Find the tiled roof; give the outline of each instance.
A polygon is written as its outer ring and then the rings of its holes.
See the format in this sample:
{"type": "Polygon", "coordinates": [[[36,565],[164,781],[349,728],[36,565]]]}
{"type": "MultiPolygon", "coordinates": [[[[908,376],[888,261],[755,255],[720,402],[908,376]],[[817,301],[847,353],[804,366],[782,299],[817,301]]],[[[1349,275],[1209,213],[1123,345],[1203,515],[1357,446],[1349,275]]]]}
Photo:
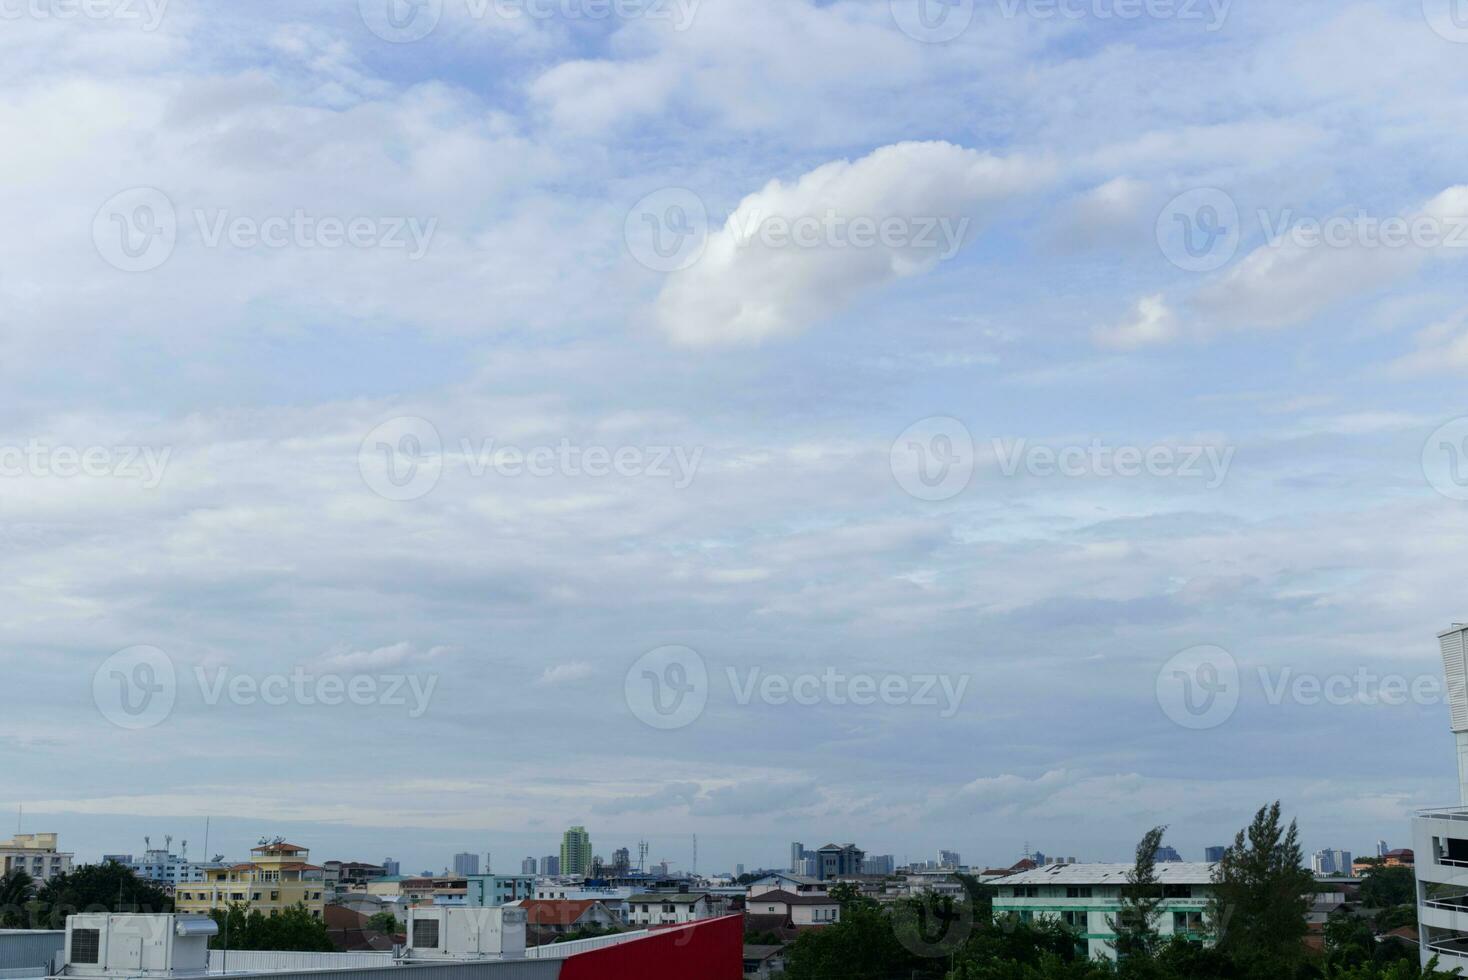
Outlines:
{"type": "Polygon", "coordinates": [[[527,912],[527,925],[551,925],[568,926],[573,925],[583,917],[589,909],[600,904],[594,900],[522,900],[518,906],[527,912]]]}

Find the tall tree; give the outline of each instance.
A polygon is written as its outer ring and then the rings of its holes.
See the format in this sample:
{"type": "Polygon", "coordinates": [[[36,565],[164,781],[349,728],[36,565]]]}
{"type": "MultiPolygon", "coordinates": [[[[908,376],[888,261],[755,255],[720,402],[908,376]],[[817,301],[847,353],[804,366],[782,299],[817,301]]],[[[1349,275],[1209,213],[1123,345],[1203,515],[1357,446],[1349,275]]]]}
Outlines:
{"type": "Polygon", "coordinates": [[[28,924],[29,915],[28,908],[34,896],[34,880],[24,871],[17,870],[0,878],[0,928],[25,928],[28,924]]]}
{"type": "Polygon", "coordinates": [[[1157,855],[1167,828],[1159,825],[1148,831],[1137,845],[1134,866],[1121,890],[1120,909],[1109,925],[1116,937],[1109,943],[1121,959],[1132,957],[1153,957],[1161,944],[1157,926],[1163,894],[1156,872],[1157,855]]]}
{"type": "Polygon", "coordinates": [[[1306,917],[1314,887],[1314,875],[1304,867],[1296,823],[1281,827],[1281,805],[1277,802],[1258,811],[1249,827],[1240,831],[1215,871],[1213,895],[1209,902],[1208,919],[1220,949],[1232,958],[1248,976],[1277,978],[1291,975],[1305,956],[1306,917]]]}
{"type": "Polygon", "coordinates": [[[173,911],[173,900],[162,888],[136,875],[131,869],[114,862],[103,865],[88,865],[51,878],[38,890],[36,902],[39,911],[33,926],[40,928],[64,929],[66,915],[82,912],[121,912],[164,913],[173,911]]]}

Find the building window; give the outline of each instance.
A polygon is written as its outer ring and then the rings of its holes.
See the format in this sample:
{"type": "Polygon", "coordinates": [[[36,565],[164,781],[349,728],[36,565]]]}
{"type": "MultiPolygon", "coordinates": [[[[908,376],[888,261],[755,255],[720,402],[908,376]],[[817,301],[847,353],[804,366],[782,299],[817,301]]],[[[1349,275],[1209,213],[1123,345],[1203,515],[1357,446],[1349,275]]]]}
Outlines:
{"type": "Polygon", "coordinates": [[[72,962],[80,964],[95,964],[99,963],[100,943],[100,929],[73,929],[72,934],[72,947],[71,956],[72,962]]]}
{"type": "Polygon", "coordinates": [[[1169,884],[1163,886],[1163,898],[1189,898],[1193,897],[1193,890],[1191,885],[1185,885],[1169,884]]]}
{"type": "Polygon", "coordinates": [[[1066,897],[1071,899],[1080,898],[1092,898],[1092,887],[1068,887],[1066,897]]]}

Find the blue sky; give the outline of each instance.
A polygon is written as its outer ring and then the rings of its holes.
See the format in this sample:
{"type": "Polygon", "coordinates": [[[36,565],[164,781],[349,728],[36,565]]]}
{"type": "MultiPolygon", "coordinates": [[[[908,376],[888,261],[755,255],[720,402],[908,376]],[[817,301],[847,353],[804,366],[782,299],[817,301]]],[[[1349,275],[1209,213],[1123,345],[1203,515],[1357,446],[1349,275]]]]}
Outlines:
{"type": "Polygon", "coordinates": [[[236,856],[263,834],[290,833],[321,859],[398,857],[411,869],[442,867],[456,850],[493,850],[501,870],[553,850],[565,825],[586,824],[600,853],[648,839],[655,855],[685,865],[696,832],[702,869],[785,862],[789,841],[855,840],[873,852],[1011,862],[1024,844],[1085,859],[1120,859],[1157,822],[1187,857],[1230,838],[1257,806],[1280,797],[1312,849],[1404,841],[1410,810],[1455,801],[1446,710],[1430,696],[1387,705],[1356,680],[1329,703],[1269,692],[1302,676],[1437,677],[1436,632],[1464,614],[1456,569],[1468,527],[1443,443],[1461,443],[1468,305],[1454,232],[1468,227],[1462,128],[1468,68],[1445,3],[1234,3],[1118,18],[1116,3],[958,2],[926,41],[907,0],[711,0],[586,23],[575,0],[513,18],[467,0],[425,6],[420,40],[384,40],[381,3],[111,3],[95,18],[59,18],[40,0],[4,8],[0,259],[1,675],[0,804],[90,858],[170,833],[236,856]],[[695,652],[703,709],[671,729],[648,724],[640,657],[669,645],[695,652]],[[804,705],[739,689],[831,673],[963,691],[955,706],[820,695],[804,705]],[[1216,646],[1237,707],[1208,728],[1177,723],[1174,655],[1216,646]],[[1032,448],[1158,451],[1160,472],[1053,474],[1022,453],[1032,448]],[[294,672],[372,685],[364,704],[262,703],[250,690],[294,672]],[[827,229],[801,246],[771,236],[772,222],[828,216],[894,222],[895,240],[860,246],[827,229]],[[600,477],[559,463],[539,477],[482,452],[626,450],[628,467],[600,477]],[[164,662],[173,672],[165,709],[145,726],[117,725],[116,693],[164,662]],[[954,456],[970,479],[937,494],[913,489],[912,444],[954,456]],[[660,268],[649,235],[671,232],[675,203],[697,228],[685,268],[660,268]],[[1177,218],[1205,227],[1221,209],[1231,236],[1185,265],[1177,218]],[[363,243],[323,248],[314,234],[323,220],[366,221],[363,243]],[[1387,246],[1372,233],[1394,219],[1447,238],[1387,246]],[[1209,451],[1228,463],[1212,479],[1176,471],[1209,451]],[[919,240],[943,221],[962,233],[946,251],[919,240]],[[89,470],[69,476],[61,450],[93,454],[89,470]],[[422,253],[392,245],[410,226],[426,233],[422,253]],[[1343,239],[1323,246],[1308,229],[1336,220],[1343,239]],[[278,245],[248,238],[276,221],[278,245]]]}

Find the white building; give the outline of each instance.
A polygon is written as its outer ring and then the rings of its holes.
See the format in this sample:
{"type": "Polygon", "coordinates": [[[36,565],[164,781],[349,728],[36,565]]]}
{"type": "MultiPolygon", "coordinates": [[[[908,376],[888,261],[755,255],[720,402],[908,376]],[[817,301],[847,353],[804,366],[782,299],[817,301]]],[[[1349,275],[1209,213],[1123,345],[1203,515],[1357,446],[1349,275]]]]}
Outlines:
{"type": "Polygon", "coordinates": [[[167,848],[159,849],[149,848],[140,859],[135,859],[125,863],[139,877],[152,881],[176,885],[184,883],[198,883],[206,880],[206,871],[223,869],[223,865],[216,862],[189,862],[185,856],[172,854],[167,848]]]}
{"type": "Polygon", "coordinates": [[[746,901],[746,913],[758,915],[786,915],[794,926],[824,926],[840,922],[840,903],[826,895],[799,895],[781,891],[769,891],[746,901]]]}
{"type": "Polygon", "coordinates": [[[59,852],[58,847],[58,835],[54,833],[18,834],[8,840],[0,841],[0,876],[23,871],[39,883],[58,875],[72,871],[74,855],[69,852],[59,852]]]}
{"type": "Polygon", "coordinates": [[[1425,965],[1434,955],[1440,959],[1439,969],[1449,973],[1460,967],[1468,971],[1468,662],[1468,626],[1459,625],[1438,635],[1445,669],[1452,730],[1456,738],[1461,806],[1420,812],[1413,820],[1413,829],[1421,962],[1425,965]]]}
{"type": "Polygon", "coordinates": [[[764,893],[774,891],[784,891],[800,895],[825,895],[828,891],[828,883],[812,877],[776,872],[765,876],[750,883],[747,890],[748,896],[752,898],[764,893]]]}
{"type": "MultiPolygon", "coordinates": [[[[1113,923],[1120,913],[1122,890],[1133,864],[1062,864],[1014,874],[999,881],[993,904],[995,918],[1013,915],[1026,922],[1044,919],[1059,921],[1075,930],[1078,950],[1091,958],[1116,958],[1109,942],[1115,938],[1113,923]]],[[[1198,942],[1208,941],[1204,914],[1212,888],[1212,876],[1216,865],[1205,863],[1164,863],[1155,868],[1163,893],[1156,929],[1165,940],[1176,935],[1198,942]]]]}
{"type": "Polygon", "coordinates": [[[655,925],[682,924],[715,917],[722,914],[722,904],[708,893],[645,893],[632,895],[628,900],[627,921],[629,925],[655,925]]]}

